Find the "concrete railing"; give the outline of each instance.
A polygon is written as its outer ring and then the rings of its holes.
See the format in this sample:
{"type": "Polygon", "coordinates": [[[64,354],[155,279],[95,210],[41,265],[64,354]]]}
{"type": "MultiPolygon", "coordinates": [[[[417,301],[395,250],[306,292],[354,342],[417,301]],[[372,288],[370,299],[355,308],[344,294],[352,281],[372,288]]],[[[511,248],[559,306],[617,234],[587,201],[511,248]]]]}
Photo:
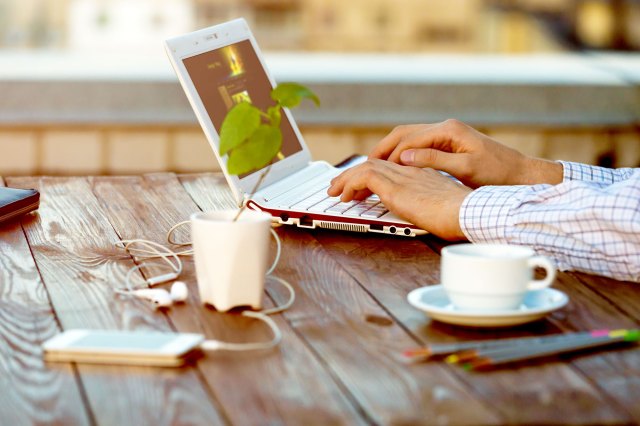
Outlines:
{"type": "MultiPolygon", "coordinates": [[[[401,123],[436,121],[453,117],[481,126],[555,126],[577,127],[632,126],[640,123],[640,55],[445,56],[439,55],[365,55],[341,54],[266,54],[266,60],[277,81],[297,81],[315,88],[323,102],[320,109],[302,107],[294,113],[301,125],[362,127],[389,126],[401,123]]],[[[0,126],[55,124],[75,125],[83,124],[134,125],[194,125],[195,118],[166,59],[161,57],[91,56],[69,53],[4,53],[0,58],[0,126]]]]}
{"type": "MultiPolygon", "coordinates": [[[[532,155],[592,162],[604,153],[615,152],[617,165],[638,165],[640,155],[640,55],[447,56],[443,55],[366,55],[269,53],[265,58],[277,81],[298,81],[315,89],[323,102],[320,108],[303,106],[293,112],[315,157],[335,161],[353,152],[365,153],[396,124],[439,121],[452,117],[461,119],[532,155]]],[[[200,171],[217,167],[172,69],[165,57],[90,56],[85,54],[0,52],[0,174],[52,173],[56,174],[123,173],[163,170],[200,171]]]]}

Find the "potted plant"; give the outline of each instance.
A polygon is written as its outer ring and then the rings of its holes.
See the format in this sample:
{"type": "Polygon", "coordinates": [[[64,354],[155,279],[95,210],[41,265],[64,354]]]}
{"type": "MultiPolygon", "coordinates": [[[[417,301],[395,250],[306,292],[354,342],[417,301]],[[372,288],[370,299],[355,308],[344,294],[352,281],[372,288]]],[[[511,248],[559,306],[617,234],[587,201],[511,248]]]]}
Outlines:
{"type": "MultiPolygon", "coordinates": [[[[271,216],[267,213],[248,210],[243,206],[237,210],[197,213],[191,216],[192,236],[199,292],[203,303],[213,305],[218,311],[226,311],[237,306],[249,306],[260,310],[267,264],[271,216]]],[[[227,155],[227,169],[230,174],[240,175],[265,168],[252,191],[256,192],[270,169],[272,161],[281,155],[282,135],[280,127],[283,108],[295,108],[305,99],[309,99],[319,106],[319,99],[311,90],[297,83],[282,83],[272,90],[271,97],[275,103],[264,111],[247,101],[236,104],[227,114],[220,129],[220,155],[227,155]]]]}

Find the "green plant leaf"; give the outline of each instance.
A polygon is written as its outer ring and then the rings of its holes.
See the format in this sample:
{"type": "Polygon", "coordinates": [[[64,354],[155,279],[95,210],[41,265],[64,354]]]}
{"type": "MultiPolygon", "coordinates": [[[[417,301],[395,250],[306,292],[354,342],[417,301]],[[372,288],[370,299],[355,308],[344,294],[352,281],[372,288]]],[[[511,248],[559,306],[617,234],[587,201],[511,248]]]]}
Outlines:
{"type": "Polygon", "coordinates": [[[227,114],[222,124],[220,134],[220,154],[224,155],[244,142],[258,129],[261,119],[261,111],[250,103],[246,102],[242,102],[234,106],[227,114]]]}
{"type": "Polygon", "coordinates": [[[296,83],[281,83],[271,91],[271,98],[278,102],[281,106],[291,108],[295,107],[300,104],[301,101],[306,98],[310,99],[318,106],[321,104],[316,94],[306,87],[296,83]]]}
{"type": "Polygon", "coordinates": [[[260,169],[268,164],[280,150],[282,145],[282,134],[279,127],[262,124],[257,129],[246,141],[232,150],[227,161],[227,168],[229,173],[235,175],[239,175],[260,169]]]}
{"type": "Polygon", "coordinates": [[[277,127],[279,127],[281,122],[281,109],[279,105],[275,105],[277,106],[270,107],[268,108],[267,113],[271,120],[271,125],[277,127]]]}

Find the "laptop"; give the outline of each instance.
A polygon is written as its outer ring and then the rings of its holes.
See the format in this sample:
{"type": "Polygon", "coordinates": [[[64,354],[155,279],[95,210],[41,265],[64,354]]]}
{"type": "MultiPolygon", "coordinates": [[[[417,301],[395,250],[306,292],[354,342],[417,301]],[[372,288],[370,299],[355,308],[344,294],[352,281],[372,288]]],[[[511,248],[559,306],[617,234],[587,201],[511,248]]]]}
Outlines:
{"type": "Polygon", "coordinates": [[[229,174],[226,167],[227,156],[220,156],[218,131],[228,111],[237,103],[248,100],[263,110],[274,104],[269,93],[276,84],[267,70],[260,50],[245,20],[237,19],[232,21],[166,40],[165,48],[184,91],[211,146],[239,206],[246,203],[248,208],[269,213],[275,222],[306,228],[322,228],[360,232],[371,232],[409,236],[424,235],[425,231],[391,213],[375,194],[363,201],[342,202],[336,197],[328,197],[326,192],[332,179],[344,170],[323,161],[314,161],[290,112],[285,108],[281,123],[283,138],[281,153],[272,165],[256,192],[251,194],[262,174],[262,170],[239,176],[229,174]]]}

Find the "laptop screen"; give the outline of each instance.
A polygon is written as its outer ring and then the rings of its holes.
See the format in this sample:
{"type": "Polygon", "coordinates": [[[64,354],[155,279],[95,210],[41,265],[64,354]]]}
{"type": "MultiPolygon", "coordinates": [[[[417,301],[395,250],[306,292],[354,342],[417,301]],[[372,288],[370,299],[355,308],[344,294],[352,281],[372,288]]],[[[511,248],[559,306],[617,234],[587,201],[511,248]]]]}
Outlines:
{"type": "MultiPolygon", "coordinates": [[[[234,105],[243,101],[249,101],[263,111],[276,103],[269,97],[272,87],[266,74],[250,41],[245,40],[233,44],[184,59],[183,62],[209,116],[218,133],[225,116],[234,105]]],[[[283,137],[282,150],[275,160],[281,160],[303,149],[295,133],[287,116],[283,113],[281,123],[281,129],[283,137]]]]}

